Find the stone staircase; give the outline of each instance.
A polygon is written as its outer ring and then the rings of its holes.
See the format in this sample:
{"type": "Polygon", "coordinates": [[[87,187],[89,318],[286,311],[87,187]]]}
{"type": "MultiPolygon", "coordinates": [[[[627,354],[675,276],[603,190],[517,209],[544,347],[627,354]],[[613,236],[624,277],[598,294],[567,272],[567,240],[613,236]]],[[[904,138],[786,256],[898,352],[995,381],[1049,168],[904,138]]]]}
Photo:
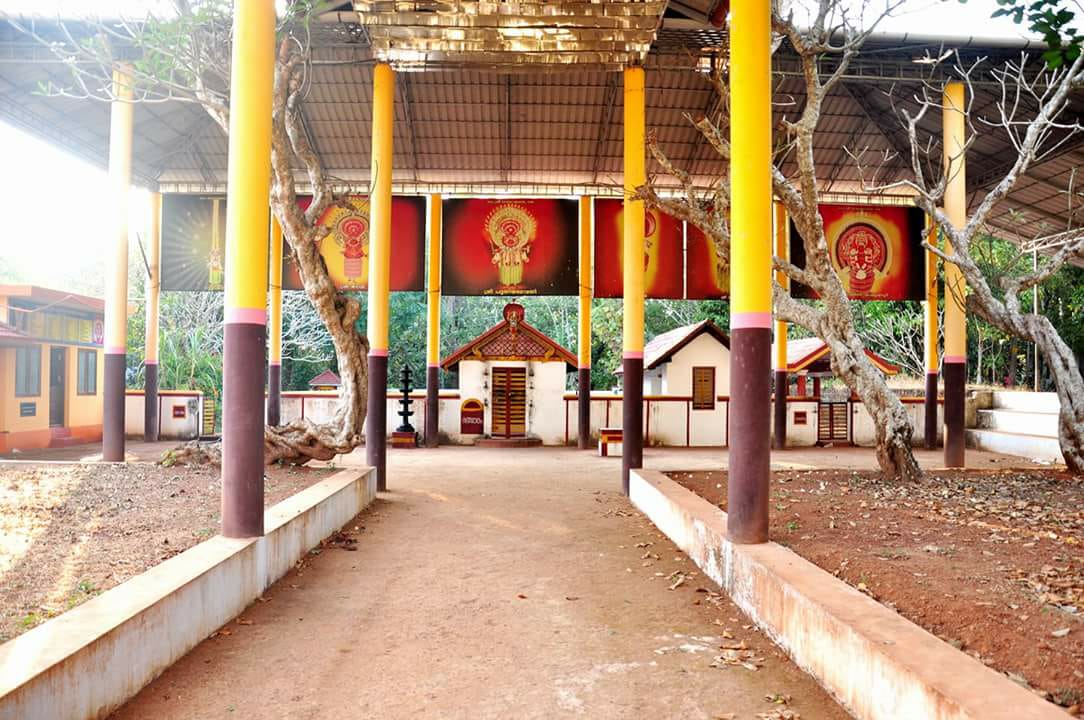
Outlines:
{"type": "Polygon", "coordinates": [[[976,409],[976,427],[966,430],[966,443],[970,447],[1015,455],[1043,462],[1064,462],[1057,437],[1059,403],[1055,393],[1046,393],[997,391],[990,393],[990,407],[976,409]]]}

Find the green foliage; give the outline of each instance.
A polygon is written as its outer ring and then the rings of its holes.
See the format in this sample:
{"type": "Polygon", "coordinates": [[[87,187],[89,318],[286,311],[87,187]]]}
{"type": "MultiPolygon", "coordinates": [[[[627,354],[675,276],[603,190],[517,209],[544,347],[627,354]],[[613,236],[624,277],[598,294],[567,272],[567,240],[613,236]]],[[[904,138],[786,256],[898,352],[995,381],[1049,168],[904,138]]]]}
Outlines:
{"type": "Polygon", "coordinates": [[[1026,23],[1028,29],[1040,35],[1048,46],[1048,50],[1044,52],[1043,57],[1048,66],[1053,69],[1073,62],[1079,57],[1084,39],[1076,28],[1072,26],[1076,13],[1076,4],[1070,0],[997,0],[999,7],[991,17],[1009,17],[1018,25],[1026,23]]]}

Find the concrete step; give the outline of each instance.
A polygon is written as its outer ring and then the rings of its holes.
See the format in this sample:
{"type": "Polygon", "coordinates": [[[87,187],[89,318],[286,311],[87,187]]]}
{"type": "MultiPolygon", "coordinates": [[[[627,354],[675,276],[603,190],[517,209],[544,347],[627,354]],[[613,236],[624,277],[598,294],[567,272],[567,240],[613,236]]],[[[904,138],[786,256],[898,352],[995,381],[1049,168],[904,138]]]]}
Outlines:
{"type": "Polygon", "coordinates": [[[1050,412],[1057,413],[1060,409],[1060,404],[1056,393],[1049,392],[997,391],[992,393],[993,408],[1031,412],[1050,412]]]}
{"type": "Polygon", "coordinates": [[[997,409],[977,410],[977,424],[980,429],[1000,430],[1006,432],[1053,437],[1057,437],[1059,416],[1057,412],[1037,412],[1018,410],[997,409]]]}
{"type": "Polygon", "coordinates": [[[986,429],[967,429],[965,435],[965,440],[968,447],[1018,456],[1041,462],[1064,462],[1057,438],[1045,436],[986,429]]]}
{"type": "Polygon", "coordinates": [[[58,437],[54,436],[50,441],[49,446],[51,448],[63,448],[76,446],[86,444],[85,440],[81,438],[68,436],[69,437],[58,437]]]}

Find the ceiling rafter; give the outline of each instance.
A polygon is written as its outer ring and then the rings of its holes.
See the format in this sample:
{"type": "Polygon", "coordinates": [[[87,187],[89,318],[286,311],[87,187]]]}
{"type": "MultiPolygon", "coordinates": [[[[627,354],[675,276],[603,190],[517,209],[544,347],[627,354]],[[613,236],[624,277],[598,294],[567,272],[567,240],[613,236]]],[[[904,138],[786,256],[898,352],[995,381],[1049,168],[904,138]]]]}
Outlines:
{"type": "Polygon", "coordinates": [[[839,81],[838,86],[849,99],[856,104],[865,118],[875,129],[876,133],[886,141],[894,153],[894,157],[889,160],[886,169],[885,176],[888,181],[894,180],[899,171],[904,167],[911,154],[910,142],[903,142],[896,132],[886,127],[886,122],[890,119],[894,123],[893,127],[899,126],[898,120],[894,117],[876,107],[865,93],[855,91],[847,81],[839,81]]]}
{"type": "Polygon", "coordinates": [[[604,100],[596,135],[595,150],[592,165],[592,183],[598,183],[604,151],[609,142],[609,132],[612,122],[612,118],[618,92],[618,73],[608,73],[604,100]]]}
{"type": "Polygon", "coordinates": [[[403,73],[401,83],[398,83],[405,120],[408,124],[411,147],[413,181],[419,180],[420,166],[418,148],[417,124],[414,119],[414,105],[412,83],[409,74],[403,73]]]}
{"type": "Polygon", "coordinates": [[[167,145],[164,150],[150,159],[148,164],[156,178],[161,176],[166,169],[168,161],[178,155],[186,152],[197,143],[199,137],[208,124],[213,124],[214,121],[209,114],[201,110],[193,115],[189,123],[180,132],[177,139],[167,145]]]}
{"type": "Polygon", "coordinates": [[[501,160],[501,172],[502,180],[507,181],[511,167],[512,145],[512,115],[511,111],[512,97],[512,75],[507,75],[504,80],[503,107],[502,119],[503,125],[501,160]]]}
{"type": "MultiPolygon", "coordinates": [[[[1000,182],[1015,164],[1017,156],[1013,156],[997,163],[967,179],[969,189],[984,189],[1000,182]]],[[[1079,133],[1075,141],[1068,141],[1054,152],[1033,164],[1033,168],[1037,168],[1070,154],[1078,153],[1084,146],[1084,133],[1079,133]]],[[[1036,179],[1042,179],[1035,176],[1027,175],[1036,179]]]]}

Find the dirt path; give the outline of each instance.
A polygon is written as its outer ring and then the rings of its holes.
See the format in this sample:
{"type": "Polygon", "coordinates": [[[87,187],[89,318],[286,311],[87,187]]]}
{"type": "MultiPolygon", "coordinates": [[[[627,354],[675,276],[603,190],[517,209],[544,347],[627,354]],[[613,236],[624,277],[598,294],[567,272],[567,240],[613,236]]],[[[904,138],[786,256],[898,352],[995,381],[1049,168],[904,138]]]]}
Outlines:
{"type": "Polygon", "coordinates": [[[201,644],[114,716],[119,720],[142,718],[607,718],[734,718],[783,717],[765,696],[790,696],[790,707],[806,720],[847,718],[810,678],[798,670],[727,601],[707,591],[712,585],[617,492],[619,460],[566,449],[490,451],[444,447],[435,451],[391,452],[390,491],[357,520],[357,552],[328,548],[309,558],[217,636],[201,644]],[[763,666],[755,671],[739,666],[711,667],[721,653],[763,666]],[[750,650],[723,652],[744,640],[750,650]]]}

